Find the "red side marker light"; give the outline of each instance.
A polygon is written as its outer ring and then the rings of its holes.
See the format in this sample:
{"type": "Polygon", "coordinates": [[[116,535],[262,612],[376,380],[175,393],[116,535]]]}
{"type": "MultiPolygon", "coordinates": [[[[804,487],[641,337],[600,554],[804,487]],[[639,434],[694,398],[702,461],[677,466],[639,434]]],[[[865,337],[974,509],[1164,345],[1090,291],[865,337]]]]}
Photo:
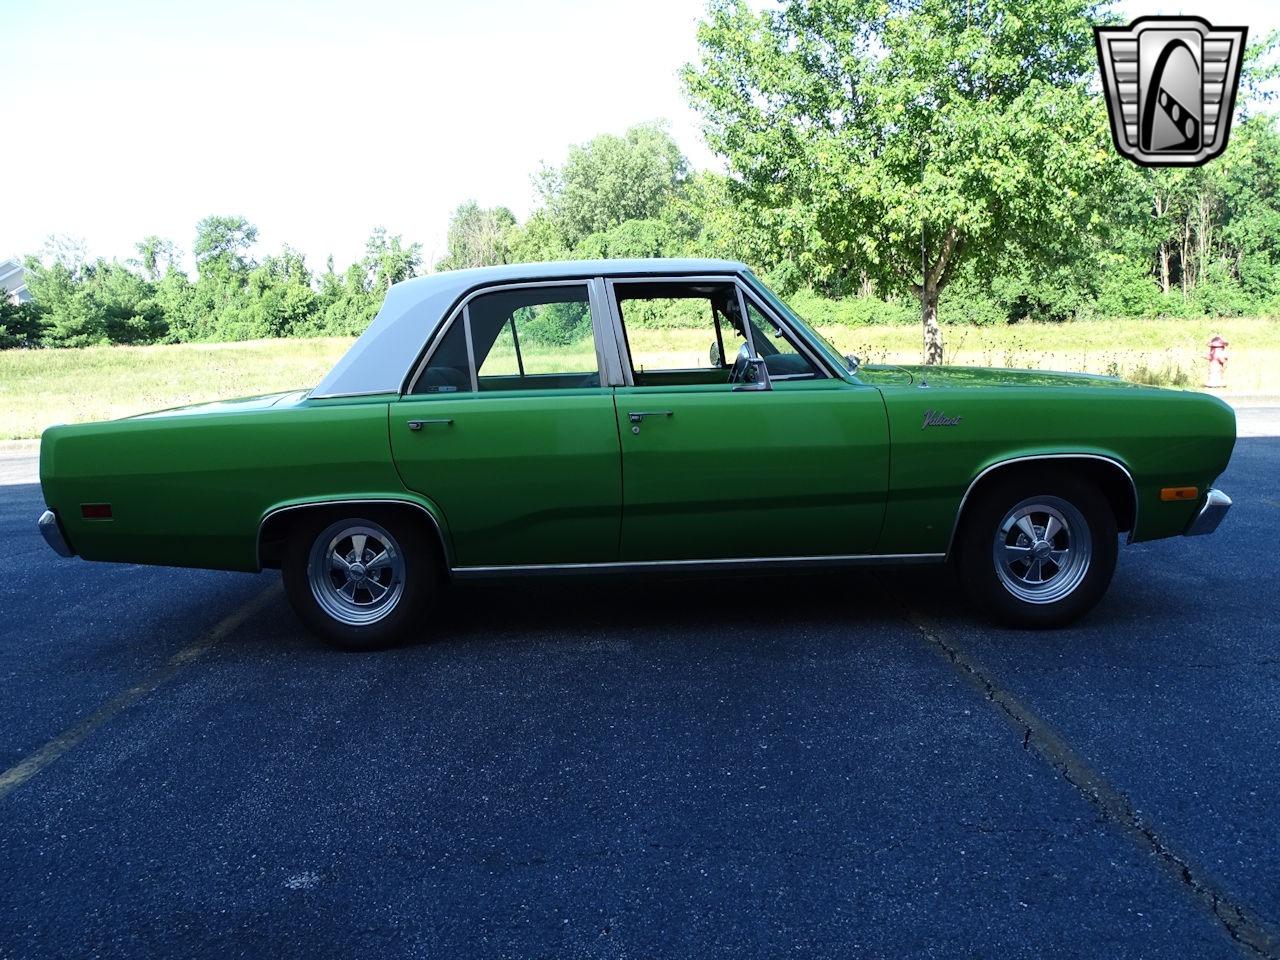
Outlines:
{"type": "Polygon", "coordinates": [[[110,504],[104,503],[98,503],[94,504],[81,504],[82,517],[85,519],[98,520],[108,520],[112,519],[112,509],[110,504]]]}

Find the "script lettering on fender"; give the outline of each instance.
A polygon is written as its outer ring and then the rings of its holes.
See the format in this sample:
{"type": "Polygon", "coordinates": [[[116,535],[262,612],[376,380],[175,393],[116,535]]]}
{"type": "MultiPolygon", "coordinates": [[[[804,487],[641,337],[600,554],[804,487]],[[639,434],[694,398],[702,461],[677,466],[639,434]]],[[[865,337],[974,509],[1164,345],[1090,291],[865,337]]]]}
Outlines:
{"type": "Polygon", "coordinates": [[[931,427],[945,426],[949,427],[958,425],[962,421],[963,417],[959,416],[949,416],[941,411],[927,410],[924,414],[921,430],[931,427]]]}

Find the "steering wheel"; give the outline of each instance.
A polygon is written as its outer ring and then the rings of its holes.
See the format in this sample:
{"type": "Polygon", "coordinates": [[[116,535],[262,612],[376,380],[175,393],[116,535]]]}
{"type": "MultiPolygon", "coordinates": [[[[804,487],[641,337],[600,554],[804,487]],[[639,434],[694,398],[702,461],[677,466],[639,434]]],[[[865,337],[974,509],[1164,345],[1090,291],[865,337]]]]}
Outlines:
{"type": "Polygon", "coordinates": [[[728,382],[731,384],[735,384],[743,382],[748,368],[748,362],[750,359],[750,355],[747,344],[744,342],[740,347],[733,365],[728,382]]]}

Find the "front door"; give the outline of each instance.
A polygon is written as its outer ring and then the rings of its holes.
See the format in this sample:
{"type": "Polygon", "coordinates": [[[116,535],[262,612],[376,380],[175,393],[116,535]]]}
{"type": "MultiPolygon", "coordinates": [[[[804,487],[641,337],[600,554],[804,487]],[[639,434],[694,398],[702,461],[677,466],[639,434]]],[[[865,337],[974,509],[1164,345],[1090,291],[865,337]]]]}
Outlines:
{"type": "Polygon", "coordinates": [[[505,287],[470,299],[445,331],[406,396],[391,405],[389,428],[396,465],[406,486],[429,498],[442,512],[452,538],[455,564],[462,567],[532,564],[609,562],[617,560],[621,496],[619,445],[611,388],[601,386],[587,283],[505,287]]]}
{"type": "Polygon", "coordinates": [[[612,286],[634,384],[616,390],[616,404],[623,463],[622,561],[697,560],[859,555],[873,551],[883,519],[888,479],[888,426],[879,391],[831,376],[796,336],[730,284],[721,285],[617,281],[612,286]],[[739,357],[762,355],[770,374],[771,390],[741,389],[739,357]]]}

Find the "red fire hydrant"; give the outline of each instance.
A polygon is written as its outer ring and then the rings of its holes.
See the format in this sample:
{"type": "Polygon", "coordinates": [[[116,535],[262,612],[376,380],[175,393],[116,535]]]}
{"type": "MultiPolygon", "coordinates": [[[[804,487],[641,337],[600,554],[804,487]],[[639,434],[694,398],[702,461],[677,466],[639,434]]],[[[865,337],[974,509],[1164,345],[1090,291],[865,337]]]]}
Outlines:
{"type": "Polygon", "coordinates": [[[1205,386],[1211,388],[1221,388],[1225,386],[1224,377],[1226,364],[1229,358],[1228,350],[1229,342],[1219,335],[1215,335],[1208,343],[1209,351],[1207,355],[1208,365],[1208,371],[1205,386]]]}

